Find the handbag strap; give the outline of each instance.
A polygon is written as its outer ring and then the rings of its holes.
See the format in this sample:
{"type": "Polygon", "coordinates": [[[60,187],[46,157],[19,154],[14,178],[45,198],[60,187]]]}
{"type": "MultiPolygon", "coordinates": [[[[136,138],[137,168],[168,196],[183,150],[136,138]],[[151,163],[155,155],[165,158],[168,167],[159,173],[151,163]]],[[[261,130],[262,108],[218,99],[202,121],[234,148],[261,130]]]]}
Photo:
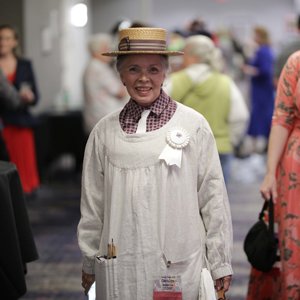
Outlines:
{"type": "Polygon", "coordinates": [[[268,200],[265,200],[262,210],[259,215],[259,220],[263,220],[264,214],[264,213],[268,207],[269,219],[269,226],[268,226],[270,233],[274,234],[274,205],[272,197],[268,200]]]}

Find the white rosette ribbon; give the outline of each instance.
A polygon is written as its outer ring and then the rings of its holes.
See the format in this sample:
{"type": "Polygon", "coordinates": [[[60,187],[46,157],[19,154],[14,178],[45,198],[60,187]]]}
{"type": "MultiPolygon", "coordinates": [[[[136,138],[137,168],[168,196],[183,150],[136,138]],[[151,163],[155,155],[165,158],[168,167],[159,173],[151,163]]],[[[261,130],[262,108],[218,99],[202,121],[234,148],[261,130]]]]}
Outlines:
{"type": "Polygon", "coordinates": [[[167,139],[166,137],[167,144],[161,153],[159,157],[160,160],[165,160],[166,164],[171,166],[172,165],[176,165],[180,168],[181,167],[182,153],[182,149],[188,145],[190,138],[190,137],[186,130],[182,128],[174,128],[170,130],[169,130],[167,134],[167,139]]]}

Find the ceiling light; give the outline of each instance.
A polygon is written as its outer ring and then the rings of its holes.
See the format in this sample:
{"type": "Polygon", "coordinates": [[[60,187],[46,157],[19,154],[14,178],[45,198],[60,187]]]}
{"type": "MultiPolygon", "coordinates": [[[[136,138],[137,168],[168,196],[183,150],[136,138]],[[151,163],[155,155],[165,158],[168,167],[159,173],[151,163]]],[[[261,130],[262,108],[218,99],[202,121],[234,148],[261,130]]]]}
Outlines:
{"type": "Polygon", "coordinates": [[[86,4],[80,3],[79,3],[75,5],[71,8],[70,16],[71,18],[71,24],[76,27],[84,27],[87,23],[88,19],[87,8],[86,4]]]}

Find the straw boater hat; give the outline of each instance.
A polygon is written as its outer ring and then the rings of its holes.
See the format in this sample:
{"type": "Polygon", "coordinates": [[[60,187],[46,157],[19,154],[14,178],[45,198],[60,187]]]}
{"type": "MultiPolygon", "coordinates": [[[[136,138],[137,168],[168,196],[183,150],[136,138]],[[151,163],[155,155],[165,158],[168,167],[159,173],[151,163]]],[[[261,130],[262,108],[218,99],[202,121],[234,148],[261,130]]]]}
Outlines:
{"type": "Polygon", "coordinates": [[[140,28],[129,28],[123,29],[119,31],[119,40],[118,51],[114,51],[103,53],[101,55],[110,56],[114,56],[130,54],[150,54],[175,55],[182,55],[184,52],[176,51],[168,51],[166,42],[167,34],[166,30],[161,28],[152,28],[142,27],[140,28]]]}

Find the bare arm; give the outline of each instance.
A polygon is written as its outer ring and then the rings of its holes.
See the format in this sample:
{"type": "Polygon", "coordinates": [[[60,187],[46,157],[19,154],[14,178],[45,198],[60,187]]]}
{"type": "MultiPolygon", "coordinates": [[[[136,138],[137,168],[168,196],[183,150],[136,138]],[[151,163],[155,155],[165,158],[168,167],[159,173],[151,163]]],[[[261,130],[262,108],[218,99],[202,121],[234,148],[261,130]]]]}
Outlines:
{"type": "Polygon", "coordinates": [[[274,200],[277,198],[276,172],[276,170],[285,147],[287,141],[288,135],[288,131],[285,127],[278,125],[274,125],[271,130],[268,149],[267,170],[266,174],[260,188],[260,192],[265,199],[270,199],[271,194],[274,200]]]}

